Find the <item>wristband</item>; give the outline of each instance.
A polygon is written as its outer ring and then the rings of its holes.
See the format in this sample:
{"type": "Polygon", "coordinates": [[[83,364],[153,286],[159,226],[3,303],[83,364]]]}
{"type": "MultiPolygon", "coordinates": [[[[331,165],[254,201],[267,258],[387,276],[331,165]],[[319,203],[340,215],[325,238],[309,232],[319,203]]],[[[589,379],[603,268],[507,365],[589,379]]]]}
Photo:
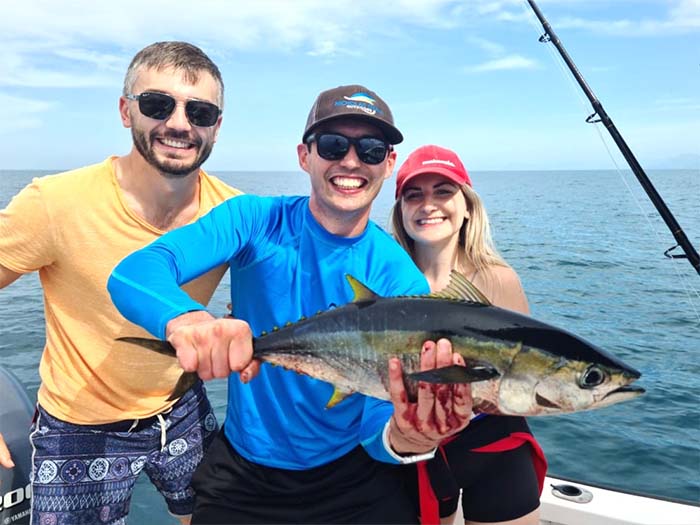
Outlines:
{"type": "Polygon", "coordinates": [[[433,459],[437,450],[437,446],[428,452],[403,456],[396,453],[391,446],[388,438],[390,421],[390,419],[386,424],[382,433],[382,438],[384,446],[389,455],[399,464],[412,464],[433,459]]]}

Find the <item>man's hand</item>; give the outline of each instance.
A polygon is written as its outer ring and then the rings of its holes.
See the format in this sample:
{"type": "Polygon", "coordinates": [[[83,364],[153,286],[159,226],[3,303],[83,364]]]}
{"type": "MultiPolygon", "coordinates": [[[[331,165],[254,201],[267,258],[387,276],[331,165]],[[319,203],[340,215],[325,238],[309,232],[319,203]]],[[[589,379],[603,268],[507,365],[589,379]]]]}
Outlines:
{"type": "Polygon", "coordinates": [[[0,466],[7,468],[13,468],[15,465],[12,460],[10,452],[5,442],[3,435],[0,432],[0,466]]]}
{"type": "Polygon", "coordinates": [[[240,372],[241,381],[245,383],[252,379],[259,371],[260,362],[253,360],[252,333],[248,324],[242,320],[230,318],[218,319],[203,310],[184,314],[171,320],[166,327],[166,337],[176,350],[179,363],[185,371],[196,372],[202,380],[228,377],[232,371],[240,372]]]}
{"type": "MultiPolygon", "coordinates": [[[[465,428],[469,422],[472,410],[471,384],[436,385],[420,382],[417,403],[408,402],[399,358],[391,358],[389,365],[390,395],[395,408],[389,427],[389,441],[394,451],[400,454],[421,453],[426,452],[438,446],[441,441],[465,428]]],[[[452,353],[451,343],[445,339],[440,339],[437,344],[431,341],[424,342],[421,354],[421,371],[455,364],[464,366],[464,361],[460,354],[452,353]]]]}

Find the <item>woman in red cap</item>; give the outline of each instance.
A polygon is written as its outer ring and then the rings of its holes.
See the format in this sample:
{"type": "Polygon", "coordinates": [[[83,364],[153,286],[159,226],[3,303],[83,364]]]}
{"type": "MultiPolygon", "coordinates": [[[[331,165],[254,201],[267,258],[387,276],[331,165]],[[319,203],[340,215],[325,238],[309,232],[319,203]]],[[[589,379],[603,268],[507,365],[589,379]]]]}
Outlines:
{"type": "MultiPolygon", "coordinates": [[[[529,314],[529,307],[518,276],[498,253],[492,242],[487,214],[463,164],[455,152],[435,145],[425,145],[412,152],[400,168],[397,175],[396,202],[392,211],[392,225],[395,236],[427,278],[432,291],[438,291],[447,286],[453,269],[465,275],[494,305],[529,314]]],[[[420,515],[423,523],[451,523],[458,506],[460,488],[465,523],[502,523],[524,525],[537,525],[539,521],[539,499],[546,470],[546,461],[524,418],[476,414],[464,431],[443,443],[433,460],[418,464],[416,481],[420,504],[420,515]]]]}

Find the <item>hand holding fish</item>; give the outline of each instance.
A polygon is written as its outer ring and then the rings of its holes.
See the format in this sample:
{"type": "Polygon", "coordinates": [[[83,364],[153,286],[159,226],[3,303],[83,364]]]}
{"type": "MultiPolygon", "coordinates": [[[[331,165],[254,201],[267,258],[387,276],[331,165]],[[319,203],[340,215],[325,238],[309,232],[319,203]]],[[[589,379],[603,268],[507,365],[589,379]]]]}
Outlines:
{"type": "Polygon", "coordinates": [[[173,319],[168,324],[166,330],[167,339],[175,349],[181,366],[186,372],[196,372],[202,380],[228,377],[232,371],[239,371],[242,382],[247,382],[259,372],[259,362],[252,359],[253,354],[252,335],[249,325],[245,321],[231,318],[218,319],[205,311],[188,312],[173,319]]]}
{"type": "Polygon", "coordinates": [[[10,452],[6,444],[2,434],[0,432],[0,466],[4,467],[9,469],[14,467],[15,465],[12,460],[10,452]]]}
{"type": "MultiPolygon", "coordinates": [[[[391,399],[394,405],[394,414],[390,422],[389,433],[389,440],[394,451],[400,454],[425,452],[434,448],[444,439],[462,430],[468,425],[472,410],[471,387],[469,383],[432,385],[427,383],[419,383],[417,403],[410,403],[405,389],[400,360],[394,358],[390,361],[389,374],[391,399]]],[[[437,343],[430,341],[425,342],[421,354],[421,371],[453,365],[465,366],[461,355],[452,352],[451,342],[441,338],[437,343]]]]}

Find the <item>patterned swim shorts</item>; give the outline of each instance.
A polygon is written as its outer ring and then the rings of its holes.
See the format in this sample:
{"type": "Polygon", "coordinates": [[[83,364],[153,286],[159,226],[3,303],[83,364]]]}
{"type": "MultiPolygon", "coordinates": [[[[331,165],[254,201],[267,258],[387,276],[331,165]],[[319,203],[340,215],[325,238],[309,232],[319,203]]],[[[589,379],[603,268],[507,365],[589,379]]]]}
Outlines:
{"type": "Polygon", "coordinates": [[[133,489],[140,472],[144,470],[155,487],[164,497],[170,513],[176,516],[187,516],[193,512],[194,493],[190,486],[191,477],[219,427],[208,400],[203,384],[199,382],[167,412],[150,419],[99,425],[76,425],[54,418],[40,407],[30,438],[33,447],[32,490],[32,524],[41,525],[125,524],[133,489]]]}

